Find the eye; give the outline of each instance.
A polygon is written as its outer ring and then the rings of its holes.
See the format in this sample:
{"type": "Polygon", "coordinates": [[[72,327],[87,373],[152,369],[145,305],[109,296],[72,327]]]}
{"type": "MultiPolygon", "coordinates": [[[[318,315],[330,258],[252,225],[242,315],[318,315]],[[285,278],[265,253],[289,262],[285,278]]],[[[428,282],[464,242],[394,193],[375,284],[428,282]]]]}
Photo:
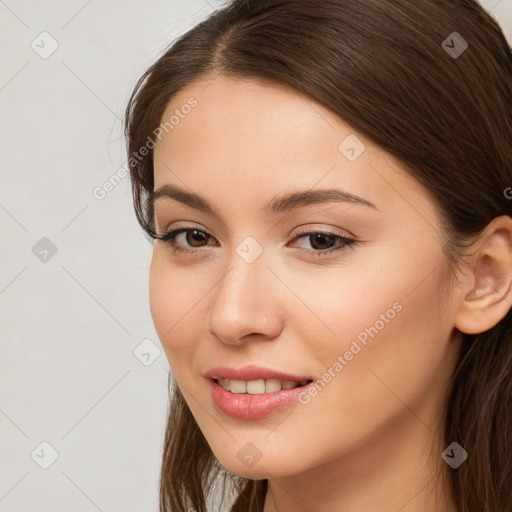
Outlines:
{"type": "MultiPolygon", "coordinates": [[[[299,248],[299,252],[311,256],[325,256],[338,251],[348,250],[357,240],[329,232],[317,231],[303,231],[294,239],[309,239],[310,244],[313,249],[299,248]]],[[[199,248],[208,245],[208,240],[213,238],[209,232],[195,228],[176,228],[160,235],[153,235],[154,238],[169,244],[175,253],[195,253],[199,252],[199,248]],[[182,234],[181,241],[189,245],[184,247],[177,244],[177,241],[182,234]]]]}
{"type": "Polygon", "coordinates": [[[348,250],[356,241],[355,239],[329,232],[319,231],[303,231],[294,239],[300,239],[305,238],[313,249],[300,249],[301,252],[307,255],[318,256],[327,256],[335,252],[348,250]],[[338,244],[336,247],[336,241],[338,244]]]}
{"type": "Polygon", "coordinates": [[[188,243],[190,243],[192,247],[201,247],[203,242],[212,236],[208,232],[194,228],[176,228],[178,229],[171,230],[161,235],[155,236],[155,238],[169,244],[175,252],[189,252],[191,253],[198,252],[194,249],[184,248],[177,245],[176,240],[180,234],[185,234],[184,240],[188,243]]]}

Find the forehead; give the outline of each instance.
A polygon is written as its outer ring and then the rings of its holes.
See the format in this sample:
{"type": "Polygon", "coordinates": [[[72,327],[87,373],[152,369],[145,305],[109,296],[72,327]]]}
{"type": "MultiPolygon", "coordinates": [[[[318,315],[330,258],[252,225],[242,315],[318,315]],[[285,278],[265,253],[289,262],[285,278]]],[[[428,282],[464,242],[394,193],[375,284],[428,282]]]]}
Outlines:
{"type": "Polygon", "coordinates": [[[237,80],[220,76],[212,79],[194,83],[182,90],[171,100],[162,118],[162,123],[174,117],[177,122],[157,150],[164,149],[174,143],[174,150],[179,150],[183,139],[190,139],[192,135],[200,133],[201,137],[196,137],[194,143],[196,147],[212,146],[219,152],[227,147],[232,154],[251,151],[251,157],[265,158],[266,155],[283,155],[296,153],[307,142],[310,148],[325,139],[326,129],[333,134],[340,130],[339,118],[321,105],[313,105],[312,101],[285,86],[252,80],[237,80]],[[189,110],[187,105],[192,97],[196,105],[189,110]],[[182,116],[176,120],[176,114],[182,116]],[[338,119],[338,126],[334,124],[338,119]],[[189,111],[188,115],[182,112],[189,111]]]}
{"type": "Polygon", "coordinates": [[[237,193],[250,192],[267,199],[274,196],[277,191],[318,188],[336,186],[350,193],[367,198],[383,210],[396,206],[407,197],[406,206],[411,209],[411,203],[431,210],[430,198],[422,185],[409,175],[395,158],[366,139],[338,116],[322,105],[282,85],[252,80],[239,80],[220,76],[192,83],[175,95],[162,116],[162,124],[174,117],[172,126],[157,143],[154,156],[155,189],[165,184],[188,185],[201,195],[214,197],[215,190],[237,189],[237,193]],[[347,146],[352,146],[359,155],[356,159],[346,157],[347,146]]]}

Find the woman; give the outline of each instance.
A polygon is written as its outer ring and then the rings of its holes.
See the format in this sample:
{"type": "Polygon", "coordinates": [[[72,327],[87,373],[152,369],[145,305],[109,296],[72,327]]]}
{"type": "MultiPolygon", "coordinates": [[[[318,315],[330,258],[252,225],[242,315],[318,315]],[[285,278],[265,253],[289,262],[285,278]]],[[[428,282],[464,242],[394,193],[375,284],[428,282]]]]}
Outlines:
{"type": "Polygon", "coordinates": [[[126,131],[135,210],[142,228],[155,239],[149,284],[152,317],[172,371],[173,385],[161,472],[160,511],[221,510],[260,512],[329,511],[512,512],[512,380],[512,217],[512,52],[496,21],[474,0],[234,0],[179,38],[139,80],[126,109],[126,131]]]}

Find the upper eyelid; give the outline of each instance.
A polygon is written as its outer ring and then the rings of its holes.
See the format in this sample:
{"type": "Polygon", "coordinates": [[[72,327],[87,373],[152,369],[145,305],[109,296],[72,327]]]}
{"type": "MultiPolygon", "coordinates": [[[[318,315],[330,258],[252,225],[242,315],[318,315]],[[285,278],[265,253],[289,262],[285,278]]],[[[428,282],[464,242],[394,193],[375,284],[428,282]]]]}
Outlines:
{"type": "MultiPolygon", "coordinates": [[[[315,225],[302,225],[295,228],[299,230],[301,235],[310,232],[316,233],[319,232],[327,232],[333,234],[340,234],[330,230],[338,230],[342,228],[330,227],[315,227],[315,225]]],[[[204,232],[212,236],[213,236],[210,230],[199,225],[198,226],[192,225],[178,225],[171,228],[170,225],[162,230],[157,230],[157,232],[160,231],[160,234],[165,234],[172,231],[181,230],[179,229],[188,230],[192,230],[196,229],[204,232]]],[[[349,236],[355,236],[344,228],[343,231],[349,236]]],[[[322,223],[316,223],[317,225],[322,223]]]]}

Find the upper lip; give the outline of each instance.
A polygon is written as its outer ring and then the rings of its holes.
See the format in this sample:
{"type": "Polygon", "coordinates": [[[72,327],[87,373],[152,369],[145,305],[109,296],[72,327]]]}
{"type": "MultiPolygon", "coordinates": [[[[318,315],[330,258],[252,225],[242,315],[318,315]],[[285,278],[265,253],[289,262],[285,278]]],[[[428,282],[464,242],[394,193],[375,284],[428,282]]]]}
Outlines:
{"type": "Polygon", "coordinates": [[[269,368],[262,367],[254,365],[248,365],[241,368],[236,368],[225,366],[216,367],[211,369],[204,374],[205,377],[212,379],[217,379],[222,378],[236,380],[242,380],[249,381],[263,379],[276,379],[282,381],[293,381],[300,382],[304,380],[312,380],[312,378],[308,376],[301,376],[297,374],[291,374],[269,368]]]}

